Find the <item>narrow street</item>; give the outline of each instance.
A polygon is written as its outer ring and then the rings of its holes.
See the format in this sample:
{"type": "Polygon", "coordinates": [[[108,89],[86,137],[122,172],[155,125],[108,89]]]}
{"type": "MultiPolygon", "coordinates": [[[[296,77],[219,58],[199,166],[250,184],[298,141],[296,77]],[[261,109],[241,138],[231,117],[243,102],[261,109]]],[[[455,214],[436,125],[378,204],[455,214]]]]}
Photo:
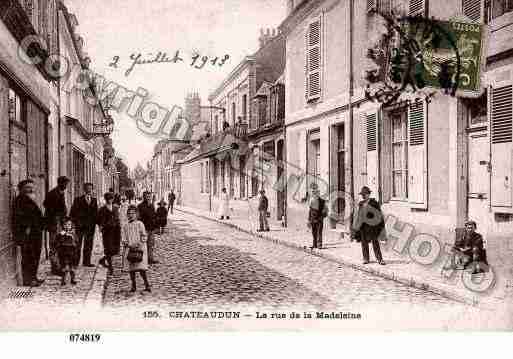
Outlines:
{"type": "Polygon", "coordinates": [[[157,258],[161,262],[151,267],[149,276],[153,289],[152,293],[142,293],[143,285],[139,282],[138,293],[130,293],[128,273],[117,270],[109,282],[104,301],[105,309],[144,307],[159,308],[163,310],[211,310],[216,309],[250,311],[284,310],[324,311],[328,312],[349,311],[388,317],[387,320],[406,320],[415,326],[416,316],[411,314],[418,312],[423,316],[421,327],[450,327],[457,323],[464,325],[473,321],[473,313],[479,316],[485,314],[476,309],[444,298],[432,293],[422,291],[364,273],[326,260],[322,258],[266,241],[207,220],[177,212],[169,222],[167,232],[157,239],[157,258]]]}

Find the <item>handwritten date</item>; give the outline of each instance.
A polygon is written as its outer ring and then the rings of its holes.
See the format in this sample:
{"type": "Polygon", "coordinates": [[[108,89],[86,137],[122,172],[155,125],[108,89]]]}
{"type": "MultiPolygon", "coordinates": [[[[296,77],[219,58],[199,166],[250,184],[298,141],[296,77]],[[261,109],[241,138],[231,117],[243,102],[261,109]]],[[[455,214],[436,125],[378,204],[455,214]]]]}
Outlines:
{"type": "MultiPolygon", "coordinates": [[[[143,65],[167,63],[173,63],[184,62],[183,58],[180,54],[180,50],[177,50],[171,55],[163,51],[159,51],[155,54],[151,53],[144,55],[141,53],[132,53],[129,57],[130,64],[125,71],[125,76],[128,77],[134,70],[138,66],[143,65]]],[[[222,67],[231,57],[227,54],[222,57],[215,57],[203,56],[195,51],[191,58],[190,66],[199,69],[203,69],[208,62],[212,66],[216,66],[222,67]]],[[[120,56],[114,56],[109,64],[110,67],[117,68],[120,66],[120,56]]]]}

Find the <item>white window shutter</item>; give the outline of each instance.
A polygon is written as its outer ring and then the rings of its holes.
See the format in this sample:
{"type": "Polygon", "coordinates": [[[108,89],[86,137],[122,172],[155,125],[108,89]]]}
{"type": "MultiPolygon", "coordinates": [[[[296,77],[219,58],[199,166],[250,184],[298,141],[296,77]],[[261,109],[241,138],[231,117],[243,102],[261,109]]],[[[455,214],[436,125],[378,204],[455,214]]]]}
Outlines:
{"type": "Polygon", "coordinates": [[[322,41],[322,23],[320,15],[319,17],[309,23],[306,33],[306,97],[307,101],[318,99],[321,95],[322,81],[322,49],[321,45],[322,41]]]}
{"type": "Polygon", "coordinates": [[[427,0],[410,0],[409,3],[409,10],[408,15],[411,16],[416,16],[418,15],[426,17],[428,16],[427,5],[427,0]]]}
{"type": "Polygon", "coordinates": [[[354,183],[354,193],[357,194],[361,190],[362,186],[367,185],[367,149],[366,126],[366,113],[361,113],[358,117],[354,116],[356,120],[353,128],[354,132],[353,141],[353,153],[354,159],[353,163],[354,183]]]}
{"type": "Polygon", "coordinates": [[[462,10],[463,14],[473,21],[481,23],[483,22],[483,4],[484,4],[482,0],[462,0],[462,10]]]}
{"type": "Polygon", "coordinates": [[[374,198],[379,199],[379,190],[378,153],[379,144],[378,137],[378,116],[376,112],[366,115],[366,137],[367,141],[366,150],[366,163],[367,181],[367,185],[371,190],[374,198]]]}
{"type": "Polygon", "coordinates": [[[493,207],[508,208],[512,208],[512,183],[511,179],[512,175],[512,149],[513,111],[512,84],[491,89],[491,98],[490,102],[491,108],[491,164],[492,170],[491,193],[491,203],[493,207]]]}
{"type": "Polygon", "coordinates": [[[423,209],[427,209],[427,145],[426,106],[424,101],[418,101],[410,104],[408,108],[408,161],[408,171],[407,175],[408,181],[408,197],[411,207],[423,209]]]}

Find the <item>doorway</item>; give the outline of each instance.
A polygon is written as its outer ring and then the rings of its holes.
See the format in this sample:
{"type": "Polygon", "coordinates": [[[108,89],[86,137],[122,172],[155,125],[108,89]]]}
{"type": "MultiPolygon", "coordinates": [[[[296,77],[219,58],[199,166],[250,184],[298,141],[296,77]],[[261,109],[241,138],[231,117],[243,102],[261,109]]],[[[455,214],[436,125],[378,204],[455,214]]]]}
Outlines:
{"type": "Polygon", "coordinates": [[[468,162],[468,218],[474,220],[483,219],[488,216],[489,208],[490,177],[489,170],[490,151],[488,134],[485,132],[473,132],[469,134],[468,143],[468,149],[469,153],[468,162]]]}

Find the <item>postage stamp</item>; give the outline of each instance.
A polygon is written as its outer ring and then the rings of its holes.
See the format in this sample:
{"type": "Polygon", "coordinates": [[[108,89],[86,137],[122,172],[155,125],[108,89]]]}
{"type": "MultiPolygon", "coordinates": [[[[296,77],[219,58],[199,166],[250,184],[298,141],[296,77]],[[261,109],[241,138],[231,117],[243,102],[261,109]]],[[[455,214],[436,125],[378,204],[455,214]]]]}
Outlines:
{"type": "Polygon", "coordinates": [[[301,1],[162,0],[158,1],[0,0],[0,164],[0,331],[58,330],[67,332],[68,343],[100,343],[106,330],[144,331],[272,331],[511,330],[513,289],[513,84],[512,1],[305,0],[301,1]]]}

